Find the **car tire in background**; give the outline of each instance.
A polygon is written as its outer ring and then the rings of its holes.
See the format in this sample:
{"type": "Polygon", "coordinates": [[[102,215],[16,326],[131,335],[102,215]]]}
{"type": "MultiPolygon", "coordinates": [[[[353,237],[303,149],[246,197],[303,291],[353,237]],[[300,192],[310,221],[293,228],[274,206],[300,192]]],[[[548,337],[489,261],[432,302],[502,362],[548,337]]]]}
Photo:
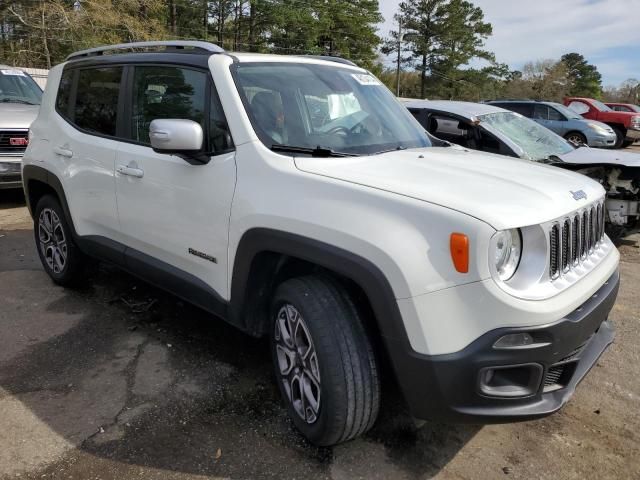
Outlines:
{"type": "Polygon", "coordinates": [[[37,203],[34,216],[34,233],[37,250],[44,269],[54,282],[63,286],[77,286],[84,279],[87,263],[87,258],[79,249],[74,242],[69,224],[59,201],[53,195],[45,195],[37,203]]]}
{"type": "Polygon", "coordinates": [[[634,141],[632,140],[625,140],[622,144],[622,148],[626,148],[634,144],[634,141]]]}
{"type": "Polygon", "coordinates": [[[613,148],[620,149],[618,148],[623,148],[623,145],[625,141],[625,137],[626,137],[625,133],[617,127],[612,127],[616,135],[616,142],[613,148]]]}
{"type": "Polygon", "coordinates": [[[581,145],[588,145],[587,140],[585,136],[579,132],[569,132],[569,133],[565,135],[565,139],[570,142],[581,145]]]}
{"type": "Polygon", "coordinates": [[[287,280],[277,288],[272,302],[270,339],[277,382],[291,418],[298,429],[308,440],[319,446],[333,445],[355,438],[370,429],[377,418],[380,400],[380,384],[374,352],[355,304],[339,283],[329,277],[319,276],[305,276],[287,280]]]}

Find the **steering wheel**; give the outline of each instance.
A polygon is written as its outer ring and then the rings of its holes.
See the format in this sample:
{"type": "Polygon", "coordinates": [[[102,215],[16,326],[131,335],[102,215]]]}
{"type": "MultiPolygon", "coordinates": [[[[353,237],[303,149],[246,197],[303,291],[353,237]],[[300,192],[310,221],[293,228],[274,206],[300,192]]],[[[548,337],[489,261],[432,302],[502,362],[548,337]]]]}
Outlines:
{"type": "Polygon", "coordinates": [[[332,128],[325,134],[329,135],[340,134],[348,135],[351,133],[351,129],[348,128],[344,126],[336,126],[332,128]]]}

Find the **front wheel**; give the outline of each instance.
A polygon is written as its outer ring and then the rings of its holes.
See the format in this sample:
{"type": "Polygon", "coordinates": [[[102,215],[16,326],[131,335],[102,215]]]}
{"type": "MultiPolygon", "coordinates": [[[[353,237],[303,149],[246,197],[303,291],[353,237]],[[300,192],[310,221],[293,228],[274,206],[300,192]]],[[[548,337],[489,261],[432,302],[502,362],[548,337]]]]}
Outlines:
{"type": "Polygon", "coordinates": [[[572,132],[568,134],[567,134],[565,138],[568,141],[577,145],[587,145],[587,141],[586,137],[582,134],[578,132],[572,132]]]}
{"type": "Polygon", "coordinates": [[[375,356],[357,309],[350,297],[344,292],[339,284],[329,278],[309,276],[288,280],[278,287],[273,299],[272,308],[271,342],[276,376],[282,396],[287,404],[289,414],[299,431],[313,443],[320,446],[329,446],[355,438],[370,429],[377,418],[380,399],[380,388],[375,356]]]}

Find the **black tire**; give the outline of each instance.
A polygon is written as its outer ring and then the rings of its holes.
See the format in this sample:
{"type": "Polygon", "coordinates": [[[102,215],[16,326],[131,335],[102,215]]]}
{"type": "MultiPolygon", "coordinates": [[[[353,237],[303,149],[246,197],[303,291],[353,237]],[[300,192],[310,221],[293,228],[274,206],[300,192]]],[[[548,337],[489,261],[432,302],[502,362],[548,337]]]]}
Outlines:
{"type": "MultiPolygon", "coordinates": [[[[309,441],[318,446],[330,446],[352,439],[364,433],[372,427],[378,415],[380,400],[380,385],[375,355],[355,304],[339,284],[329,277],[306,276],[287,280],[277,288],[272,302],[270,339],[277,382],[291,418],[298,429],[309,441]],[[282,376],[278,350],[282,350],[282,340],[278,340],[277,326],[282,313],[289,311],[286,306],[293,306],[299,314],[311,337],[310,345],[315,348],[319,378],[319,398],[317,415],[311,411],[310,422],[299,414],[286,388],[294,383],[282,376]]],[[[308,376],[310,371],[303,363],[299,370],[308,376]]]]}
{"type": "Polygon", "coordinates": [[[579,132],[571,132],[567,134],[566,133],[565,139],[568,141],[573,142],[579,144],[587,145],[587,140],[585,136],[579,132]]]}
{"type": "Polygon", "coordinates": [[[34,234],[36,246],[43,268],[55,283],[64,286],[78,286],[85,278],[87,259],[74,242],[68,222],[58,200],[53,195],[45,195],[37,203],[34,216],[34,234]],[[55,218],[55,227],[50,229],[55,231],[50,241],[46,242],[47,233],[46,218],[55,218]],[[64,262],[62,266],[55,259],[56,257],[51,255],[51,251],[56,248],[58,252],[64,252],[64,262]],[[60,244],[59,239],[64,240],[64,245],[60,244]]]}
{"type": "Polygon", "coordinates": [[[625,140],[622,144],[622,148],[627,148],[635,143],[634,142],[633,140],[625,140]]]}
{"type": "Polygon", "coordinates": [[[614,148],[618,149],[623,147],[623,143],[625,142],[626,134],[620,128],[616,127],[612,127],[616,135],[616,143],[615,143],[613,148],[614,148]]]}

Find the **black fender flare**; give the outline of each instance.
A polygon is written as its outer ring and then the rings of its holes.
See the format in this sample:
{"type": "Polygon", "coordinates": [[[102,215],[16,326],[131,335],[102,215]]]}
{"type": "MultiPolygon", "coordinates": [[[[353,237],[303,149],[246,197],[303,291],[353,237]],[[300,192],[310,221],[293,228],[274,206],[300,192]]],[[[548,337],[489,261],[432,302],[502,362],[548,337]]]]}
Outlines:
{"type": "Polygon", "coordinates": [[[33,217],[36,205],[32,205],[30,191],[30,181],[38,181],[48,186],[54,190],[62,207],[71,229],[74,239],[78,237],[73,223],[64,189],[60,180],[56,175],[45,168],[32,164],[23,166],[22,176],[26,202],[31,215],[33,217]]]}
{"type": "Polygon", "coordinates": [[[408,345],[408,338],[392,288],[383,272],[374,264],[365,258],[343,249],[314,239],[282,231],[265,228],[254,228],[244,233],[237,247],[232,274],[230,312],[232,318],[244,321],[247,307],[246,302],[252,262],[259,253],[269,252],[303,260],[336,273],[356,283],[363,291],[367,297],[375,315],[380,334],[387,339],[398,341],[408,345]]]}

